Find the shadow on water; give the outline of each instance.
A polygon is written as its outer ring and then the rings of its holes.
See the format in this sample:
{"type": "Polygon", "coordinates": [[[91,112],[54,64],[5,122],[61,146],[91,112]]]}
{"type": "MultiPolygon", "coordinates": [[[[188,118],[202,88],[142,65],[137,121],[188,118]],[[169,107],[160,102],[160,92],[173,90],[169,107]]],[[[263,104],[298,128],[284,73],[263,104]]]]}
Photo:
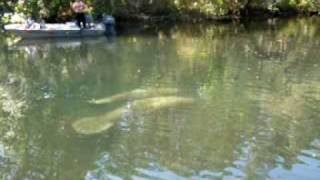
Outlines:
{"type": "MultiPolygon", "coordinates": [[[[121,34],[114,39],[99,38],[95,39],[73,39],[61,41],[41,40],[23,41],[8,48],[0,44],[0,179],[136,179],[140,178],[153,179],[209,179],[220,178],[261,179],[310,179],[319,177],[320,155],[319,139],[320,67],[318,60],[320,43],[319,30],[319,18],[281,20],[275,19],[264,22],[252,22],[214,25],[206,24],[184,24],[159,27],[143,27],[137,30],[128,28],[126,33],[121,34]],[[111,129],[100,134],[91,136],[77,134],[70,124],[84,117],[96,118],[122,107],[129,107],[135,99],[129,96],[113,103],[96,105],[89,104],[88,100],[112,97],[125,92],[150,88],[157,89],[166,88],[175,88],[180,90],[178,96],[191,97],[200,102],[193,105],[184,107],[172,106],[147,113],[148,107],[143,110],[123,113],[111,129]]],[[[4,42],[4,36],[0,35],[0,42],[4,42]]]]}

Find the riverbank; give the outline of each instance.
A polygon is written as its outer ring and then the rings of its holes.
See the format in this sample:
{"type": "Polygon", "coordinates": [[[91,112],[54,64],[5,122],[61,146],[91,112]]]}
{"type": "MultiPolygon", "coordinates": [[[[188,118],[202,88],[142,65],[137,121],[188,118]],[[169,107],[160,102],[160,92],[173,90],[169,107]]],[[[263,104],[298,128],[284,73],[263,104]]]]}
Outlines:
{"type": "Polygon", "coordinates": [[[137,14],[123,15],[115,15],[117,22],[128,23],[128,22],[145,23],[160,23],[167,22],[171,23],[176,22],[191,22],[189,23],[196,22],[211,21],[224,22],[228,22],[246,20],[266,20],[272,18],[281,18],[304,17],[308,17],[319,16],[319,12],[301,12],[292,9],[283,11],[272,11],[264,9],[257,8],[255,9],[250,9],[242,10],[236,15],[232,14],[226,15],[208,15],[200,13],[195,11],[191,11],[180,13],[174,13],[161,15],[147,14],[141,13],[137,14]]]}
{"type": "MultiPolygon", "coordinates": [[[[113,1],[100,1],[86,0],[88,7],[88,13],[98,20],[104,14],[109,14],[114,16],[118,22],[150,22],[154,23],[163,22],[175,22],[179,21],[186,22],[213,21],[237,21],[243,19],[265,19],[273,17],[284,17],[302,15],[306,16],[315,15],[319,15],[320,9],[320,4],[311,0],[296,0],[284,1],[264,0],[240,0],[218,1],[207,0],[203,1],[196,1],[180,0],[170,1],[166,0],[162,1],[133,0],[113,1]]],[[[73,14],[70,8],[70,4],[73,0],[67,0],[63,1],[53,0],[49,3],[45,0],[31,0],[21,2],[9,1],[4,3],[0,3],[0,16],[3,22],[10,23],[7,17],[3,16],[6,12],[11,12],[15,14],[21,14],[27,17],[33,17],[36,19],[44,19],[49,23],[68,21],[74,19],[73,14]]]]}

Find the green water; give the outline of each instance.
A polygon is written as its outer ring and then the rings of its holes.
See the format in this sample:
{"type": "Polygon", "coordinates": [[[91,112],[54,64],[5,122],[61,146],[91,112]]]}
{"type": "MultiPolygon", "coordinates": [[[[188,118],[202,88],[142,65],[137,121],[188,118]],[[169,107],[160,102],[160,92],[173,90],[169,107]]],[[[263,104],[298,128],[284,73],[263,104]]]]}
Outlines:
{"type": "Polygon", "coordinates": [[[218,25],[208,24],[182,25],[160,27],[156,29],[140,28],[129,28],[113,39],[76,39],[60,41],[47,40],[35,41],[23,41],[11,47],[4,46],[4,35],[0,36],[0,179],[35,180],[41,179],[78,180],[132,179],[136,180],[151,179],[293,179],[320,179],[320,19],[310,17],[309,19],[275,20],[261,23],[253,22],[240,24],[234,23],[218,25]],[[135,89],[174,88],[180,91],[173,96],[192,98],[195,102],[186,106],[171,105],[148,113],[148,104],[136,112],[130,106],[136,101],[131,97],[106,104],[95,105],[87,103],[89,100],[103,98],[135,90],[135,89]],[[78,134],[71,125],[84,117],[92,118],[105,116],[119,108],[126,109],[110,129],[97,134],[89,135],[78,134]]]}

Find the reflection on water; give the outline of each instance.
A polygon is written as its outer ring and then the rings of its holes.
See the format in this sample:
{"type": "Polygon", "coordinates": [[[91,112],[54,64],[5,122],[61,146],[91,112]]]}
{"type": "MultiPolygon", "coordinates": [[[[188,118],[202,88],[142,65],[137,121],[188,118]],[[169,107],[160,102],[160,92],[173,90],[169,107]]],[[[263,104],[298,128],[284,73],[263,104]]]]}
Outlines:
{"type": "Polygon", "coordinates": [[[1,44],[0,61],[0,179],[211,179],[269,179],[320,179],[320,64],[318,59],[320,46],[319,19],[309,19],[277,20],[261,23],[254,22],[241,24],[211,25],[182,25],[143,32],[123,35],[111,41],[104,38],[61,41],[49,41],[45,40],[25,41],[10,47],[1,44]],[[110,103],[87,103],[94,99],[101,99],[136,90],[156,89],[171,88],[177,89],[179,96],[193,98],[198,102],[184,107],[170,106],[146,113],[151,106],[143,106],[138,113],[123,111],[113,126],[101,134],[93,135],[80,135],[71,127],[75,120],[85,118],[96,119],[116,109],[130,107],[136,97],[130,98],[126,97],[110,103]]]}

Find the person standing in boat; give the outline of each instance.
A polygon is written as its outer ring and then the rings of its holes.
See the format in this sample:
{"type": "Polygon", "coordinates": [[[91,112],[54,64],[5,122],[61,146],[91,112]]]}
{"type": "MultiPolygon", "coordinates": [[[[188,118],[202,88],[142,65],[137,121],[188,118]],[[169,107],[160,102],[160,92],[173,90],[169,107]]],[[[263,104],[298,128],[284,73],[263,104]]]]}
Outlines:
{"type": "Polygon", "coordinates": [[[87,7],[87,5],[82,1],[84,0],[77,0],[72,4],[72,8],[76,15],[77,26],[78,25],[81,29],[81,22],[84,29],[85,27],[86,29],[86,19],[85,14],[87,7]]]}

